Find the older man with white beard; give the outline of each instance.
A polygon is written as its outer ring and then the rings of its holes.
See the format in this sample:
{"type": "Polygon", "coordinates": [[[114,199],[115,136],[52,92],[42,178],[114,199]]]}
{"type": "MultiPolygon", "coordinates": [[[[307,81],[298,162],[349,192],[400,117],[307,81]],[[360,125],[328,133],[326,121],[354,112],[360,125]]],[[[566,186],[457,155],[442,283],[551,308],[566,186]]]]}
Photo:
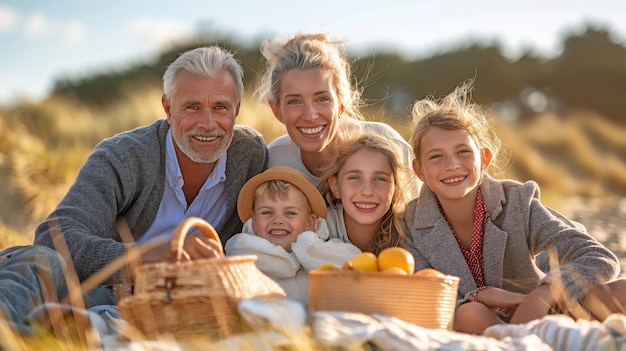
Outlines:
{"type": "MultiPolygon", "coordinates": [[[[267,149],[261,135],[252,128],[235,124],[243,94],[243,69],[231,53],[215,46],[198,48],[185,52],[169,65],[163,76],[162,104],[167,118],[139,128],[116,135],[99,143],[80,170],[74,183],[56,208],[36,230],[33,246],[9,248],[0,254],[0,308],[7,320],[14,320],[22,331],[29,329],[21,321],[33,308],[48,301],[53,292],[60,301],[68,293],[61,269],[64,263],[53,250],[58,238],[62,238],[67,245],[72,263],[81,282],[127,252],[131,245],[144,245],[158,238],[171,236],[176,226],[186,217],[201,217],[214,226],[224,243],[243,228],[236,211],[237,196],[245,181],[267,168],[267,149]],[[41,281],[41,271],[48,277],[49,284],[41,281]],[[132,239],[124,238],[123,232],[130,232],[132,239]],[[41,256],[48,262],[41,265],[41,256]]],[[[184,257],[191,259],[214,256],[217,243],[200,235],[188,235],[184,248],[184,257]]],[[[169,243],[164,242],[148,251],[141,258],[143,263],[163,261],[169,257],[169,243]]],[[[103,283],[113,285],[131,281],[130,269],[120,269],[103,283]]],[[[103,298],[100,293],[94,304],[116,303],[103,298]]]]}

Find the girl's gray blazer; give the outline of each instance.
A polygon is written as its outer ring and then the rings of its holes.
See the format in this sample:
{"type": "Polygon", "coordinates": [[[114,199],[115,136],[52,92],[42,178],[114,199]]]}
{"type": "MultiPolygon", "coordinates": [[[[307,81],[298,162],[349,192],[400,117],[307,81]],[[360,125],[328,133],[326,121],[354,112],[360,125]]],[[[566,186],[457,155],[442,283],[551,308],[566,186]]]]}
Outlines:
{"type": "MultiPolygon", "coordinates": [[[[595,239],[579,224],[569,220],[557,212],[541,204],[538,185],[531,181],[525,183],[509,180],[495,180],[487,175],[480,186],[489,214],[485,227],[483,249],[485,284],[516,292],[527,293],[541,284],[562,284],[568,302],[581,301],[590,289],[617,277],[619,273],[619,263],[616,256],[595,239]],[[543,251],[549,253],[551,268],[546,275],[536,266],[535,257],[543,251]]],[[[428,186],[423,186],[419,197],[411,201],[402,222],[407,236],[406,246],[415,256],[416,270],[429,267],[460,278],[458,305],[468,300],[469,294],[477,288],[468,266],[452,232],[439,210],[435,195],[428,186]]]]}

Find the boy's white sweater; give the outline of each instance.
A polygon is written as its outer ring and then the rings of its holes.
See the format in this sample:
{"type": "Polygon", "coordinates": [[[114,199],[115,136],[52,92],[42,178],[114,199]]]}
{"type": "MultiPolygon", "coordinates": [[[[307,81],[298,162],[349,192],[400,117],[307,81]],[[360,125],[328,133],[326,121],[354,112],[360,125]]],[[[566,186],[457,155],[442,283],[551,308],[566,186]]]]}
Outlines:
{"type": "Polygon", "coordinates": [[[356,246],[337,239],[329,239],[329,233],[326,221],[320,217],[318,221],[318,228],[315,232],[309,231],[301,233],[292,245],[292,252],[287,252],[284,248],[255,235],[252,228],[251,218],[244,224],[242,233],[236,234],[225,243],[225,252],[227,256],[240,255],[256,255],[258,258],[256,262],[257,267],[265,274],[276,281],[285,291],[288,298],[299,301],[307,305],[309,297],[308,272],[317,268],[324,263],[332,263],[341,266],[355,255],[361,252],[356,246]]]}

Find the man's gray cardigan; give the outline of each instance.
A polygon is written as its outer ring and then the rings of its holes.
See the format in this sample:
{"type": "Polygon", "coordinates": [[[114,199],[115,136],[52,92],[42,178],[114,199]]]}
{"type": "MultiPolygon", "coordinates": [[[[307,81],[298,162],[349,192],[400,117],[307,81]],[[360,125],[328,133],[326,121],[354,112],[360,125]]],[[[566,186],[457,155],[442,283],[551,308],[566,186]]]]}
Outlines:
{"type": "MultiPolygon", "coordinates": [[[[118,134],[99,143],[80,170],[74,183],[56,208],[36,230],[34,243],[54,248],[51,235],[62,232],[66,241],[80,280],[84,280],[127,251],[116,228],[116,222],[123,217],[136,241],[144,234],[156,217],[164,190],[165,182],[165,145],[169,125],[164,118],[149,125],[118,134]]],[[[226,195],[226,216],[222,222],[214,226],[223,242],[242,229],[242,224],[237,215],[236,202],[240,189],[247,180],[267,168],[267,149],[262,136],[252,128],[236,124],[232,142],[227,152],[225,191],[226,195]]],[[[122,275],[118,273],[105,283],[119,283],[122,275]]]]}

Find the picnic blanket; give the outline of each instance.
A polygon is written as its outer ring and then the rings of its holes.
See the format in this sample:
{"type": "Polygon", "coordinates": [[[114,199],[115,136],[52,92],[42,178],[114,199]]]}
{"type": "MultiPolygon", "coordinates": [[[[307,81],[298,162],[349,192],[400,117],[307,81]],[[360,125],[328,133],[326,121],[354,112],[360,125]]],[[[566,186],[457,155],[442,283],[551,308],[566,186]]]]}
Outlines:
{"type": "MultiPolygon", "coordinates": [[[[503,324],[490,327],[481,335],[473,335],[446,330],[423,328],[396,318],[377,314],[368,315],[350,312],[319,311],[307,315],[304,305],[287,299],[249,299],[241,301],[238,311],[252,331],[225,339],[207,346],[217,350],[250,349],[259,350],[294,349],[311,350],[320,345],[326,348],[338,347],[344,350],[354,350],[373,349],[384,351],[399,350],[507,350],[531,351],[554,350],[558,351],[599,350],[626,350],[626,316],[619,314],[610,315],[604,322],[584,320],[576,321],[563,315],[552,315],[524,324],[503,324]]],[[[102,328],[103,350],[187,350],[185,346],[172,341],[134,341],[119,339],[119,328],[102,328]]],[[[108,323],[115,319],[110,308],[107,312],[108,323]]]]}

